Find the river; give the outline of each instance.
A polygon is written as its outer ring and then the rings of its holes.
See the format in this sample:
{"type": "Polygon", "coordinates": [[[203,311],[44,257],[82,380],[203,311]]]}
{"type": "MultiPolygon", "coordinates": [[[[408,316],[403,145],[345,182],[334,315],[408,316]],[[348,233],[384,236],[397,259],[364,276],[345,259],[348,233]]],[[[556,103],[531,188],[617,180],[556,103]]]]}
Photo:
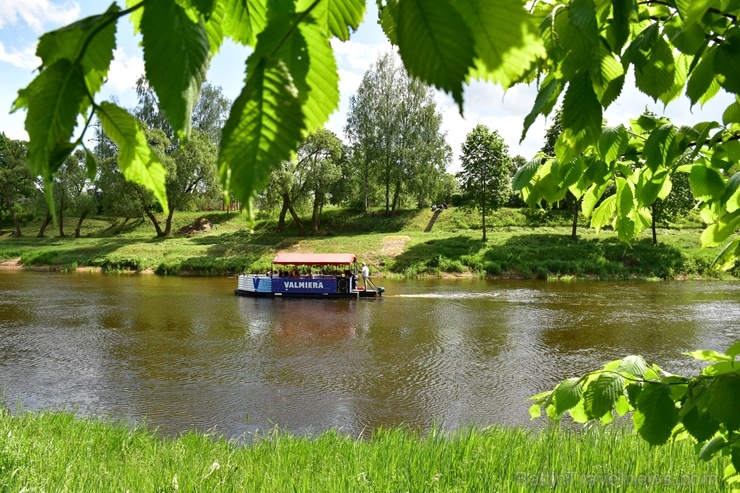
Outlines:
{"type": "Polygon", "coordinates": [[[740,282],[569,282],[454,280],[375,280],[387,290],[382,300],[295,300],[242,298],[233,295],[236,279],[0,271],[0,381],[4,403],[12,410],[71,410],[80,414],[142,422],[168,436],[188,430],[212,431],[236,438],[277,426],[295,434],[315,433],[331,428],[359,437],[381,426],[407,425],[423,431],[437,423],[449,430],[469,424],[530,425],[527,397],[553,387],[559,380],[601,367],[605,362],[636,353],[676,374],[697,371],[702,366],[680,353],[696,349],[723,350],[740,338],[740,282]]]}

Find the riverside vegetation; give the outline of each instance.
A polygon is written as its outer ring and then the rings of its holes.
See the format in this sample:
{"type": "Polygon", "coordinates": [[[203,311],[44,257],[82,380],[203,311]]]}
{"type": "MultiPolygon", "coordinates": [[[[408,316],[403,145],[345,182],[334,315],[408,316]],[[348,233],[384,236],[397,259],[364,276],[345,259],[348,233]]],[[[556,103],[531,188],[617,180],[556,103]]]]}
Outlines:
{"type": "Polygon", "coordinates": [[[357,440],[333,430],[309,437],[288,435],[276,430],[254,437],[246,444],[211,435],[189,433],[176,437],[161,437],[143,428],[95,420],[79,420],[69,413],[0,413],[0,489],[4,491],[193,491],[225,492],[234,491],[323,491],[327,492],[368,491],[455,491],[478,492],[507,491],[660,491],[705,492],[723,490],[721,461],[697,463],[689,440],[654,448],[622,428],[602,429],[595,426],[578,433],[555,427],[537,431],[515,428],[468,428],[447,434],[434,429],[423,437],[407,429],[378,430],[368,440],[357,440]]]}
{"type": "MultiPolygon", "coordinates": [[[[526,278],[665,279],[737,277],[738,269],[722,274],[709,268],[718,249],[700,247],[698,238],[701,225],[697,219],[685,218],[679,223],[666,224],[658,232],[658,245],[653,245],[648,234],[629,244],[620,241],[612,231],[581,228],[577,239],[570,238],[570,211],[503,208],[490,214],[486,220],[492,230],[486,243],[480,240],[480,215],[457,208],[450,208],[439,215],[431,226],[432,213],[427,210],[403,211],[389,218],[379,213],[366,215],[341,209],[329,209],[324,212],[323,234],[314,236],[301,236],[289,226],[285,233],[277,234],[273,218],[258,219],[250,232],[246,215],[234,212],[176,213],[172,231],[184,231],[166,239],[155,238],[149,220],[96,217],[86,220],[80,237],[11,237],[9,229],[0,230],[0,260],[20,259],[20,264],[27,267],[62,270],[90,267],[109,272],[132,271],[152,271],[158,274],[230,275],[240,272],[263,272],[269,269],[274,254],[281,250],[313,252],[352,252],[373,266],[373,275],[409,277],[424,276],[465,276],[526,278]],[[207,230],[192,231],[195,224],[209,225],[207,230]]],[[[26,234],[37,229],[32,222],[24,228],[26,234]]],[[[64,218],[72,225],[76,218],[64,218]]]]}

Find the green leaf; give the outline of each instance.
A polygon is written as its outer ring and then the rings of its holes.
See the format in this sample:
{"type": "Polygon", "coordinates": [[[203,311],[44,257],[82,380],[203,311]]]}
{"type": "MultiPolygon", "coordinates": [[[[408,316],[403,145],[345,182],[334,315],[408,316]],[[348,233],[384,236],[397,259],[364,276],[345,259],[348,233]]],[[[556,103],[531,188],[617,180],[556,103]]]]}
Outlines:
{"type": "Polygon", "coordinates": [[[687,26],[677,18],[675,18],[665,24],[665,29],[671,43],[674,46],[683,53],[689,55],[696,55],[706,44],[706,35],[702,27],[697,24],[692,24],[687,26]]]}
{"type": "Polygon", "coordinates": [[[535,403],[530,406],[528,410],[531,420],[533,420],[540,417],[541,415],[541,404],[535,403]]]}
{"type": "Polygon", "coordinates": [[[724,436],[717,436],[702,447],[699,455],[700,459],[704,461],[708,461],[712,459],[716,454],[728,446],[728,444],[724,436]]]}
{"type": "Polygon", "coordinates": [[[724,41],[718,46],[716,54],[714,58],[714,69],[716,73],[722,75],[719,79],[721,86],[730,92],[736,94],[740,93],[740,41],[735,37],[726,37],[724,41]]]}
{"type": "MultiPolygon", "coordinates": [[[[601,198],[607,187],[607,184],[598,185],[594,184],[587,191],[583,196],[581,209],[586,219],[590,218],[596,205],[601,198]]],[[[609,218],[613,215],[613,211],[609,216],[609,218]]]]}
{"type": "Polygon", "coordinates": [[[717,352],[713,350],[696,350],[698,351],[687,352],[682,354],[690,356],[697,360],[701,361],[716,362],[727,361],[731,361],[734,359],[727,355],[717,352]]]}
{"type": "Polygon", "coordinates": [[[299,28],[300,36],[295,35],[291,37],[291,43],[286,43],[285,48],[281,50],[280,55],[287,65],[296,87],[298,89],[304,115],[306,132],[310,132],[324,125],[332,112],[336,110],[339,104],[338,71],[334,54],[328,40],[318,26],[314,24],[300,23],[299,28]]]}
{"type": "Polygon", "coordinates": [[[596,147],[598,154],[604,161],[609,162],[614,161],[626,151],[629,140],[629,136],[625,126],[621,124],[615,127],[604,127],[596,147]]]}
{"type": "Polygon", "coordinates": [[[582,399],[579,403],[568,411],[568,412],[575,423],[586,423],[589,419],[585,411],[584,406],[584,402],[582,399]]]}
{"type": "Polygon", "coordinates": [[[740,355],[740,341],[738,341],[730,346],[725,352],[727,355],[734,359],[736,356],[740,355]]]}
{"type": "Polygon", "coordinates": [[[644,168],[639,171],[639,179],[636,188],[636,197],[640,205],[651,205],[659,196],[663,190],[665,183],[669,178],[668,172],[664,169],[655,174],[648,168],[644,168]]]}
{"type": "Polygon", "coordinates": [[[638,355],[631,355],[624,358],[616,369],[617,372],[623,372],[635,377],[642,378],[647,368],[647,365],[644,359],[638,355]]]}
{"type": "Polygon", "coordinates": [[[599,39],[598,57],[594,59],[594,61],[591,72],[591,77],[596,94],[603,108],[607,108],[621,93],[625,78],[624,68],[617,60],[603,39],[599,39]]]}
{"type": "Polygon", "coordinates": [[[740,237],[738,237],[729,242],[722,249],[717,255],[710,266],[710,268],[716,268],[723,271],[726,271],[734,267],[736,261],[740,256],[740,237]]]}
{"type": "Polygon", "coordinates": [[[304,128],[306,133],[323,126],[332,112],[337,108],[339,100],[337,65],[328,40],[319,26],[311,22],[300,22],[301,16],[292,15],[272,20],[267,28],[260,35],[257,46],[249,61],[253,65],[260,58],[267,61],[277,58],[281,59],[289,71],[294,85],[297,90],[304,117],[304,128]],[[292,28],[297,23],[297,29],[292,28]],[[287,31],[290,35],[286,36],[287,31]]]}
{"type": "Polygon", "coordinates": [[[104,131],[118,145],[118,153],[117,160],[119,168],[127,180],[134,182],[152,191],[166,213],[169,212],[165,185],[166,170],[159,158],[148,143],[143,129],[138,121],[126,111],[112,103],[102,102],[97,112],[104,131]]]}
{"type": "Polygon", "coordinates": [[[691,57],[679,52],[675,62],[674,86],[668,91],[660,95],[659,99],[666,105],[680,97],[684,90],[687,81],[689,69],[692,59],[691,57]]]}
{"type": "Polygon", "coordinates": [[[584,158],[579,158],[564,164],[558,164],[557,169],[557,175],[560,182],[560,186],[563,188],[569,188],[578,183],[584,174],[585,164],[584,158]]]}
{"type": "Polygon", "coordinates": [[[500,0],[493,2],[474,0],[462,0],[456,4],[472,32],[475,44],[475,50],[477,57],[476,68],[472,76],[498,83],[508,88],[513,82],[518,80],[536,59],[545,57],[546,53],[538,34],[531,22],[531,17],[520,0],[500,0]]]}
{"type": "Polygon", "coordinates": [[[290,157],[300,141],[305,123],[299,97],[286,66],[282,61],[268,62],[260,58],[250,57],[247,70],[248,76],[245,87],[235,101],[222,133],[221,150],[219,157],[219,173],[225,189],[232,190],[238,200],[245,203],[251,199],[254,192],[264,186],[271,170],[290,157]]]}
{"type": "Polygon", "coordinates": [[[623,416],[627,414],[631,409],[630,403],[625,395],[620,395],[615,404],[615,409],[619,417],[623,416]]]}
{"type": "Polygon", "coordinates": [[[569,151],[568,155],[561,150],[559,153],[556,145],[556,154],[560,162],[567,162],[582,152],[590,145],[595,144],[601,135],[602,109],[587,75],[576,78],[570,82],[563,102],[562,113],[563,132],[557,140],[565,145],[569,151]]]}
{"type": "MultiPolygon", "coordinates": [[[[324,37],[328,38],[333,35],[343,42],[349,40],[350,36],[350,29],[357,30],[363,18],[365,11],[365,0],[321,0],[314,8],[311,14],[316,19],[324,37]]],[[[315,0],[303,0],[298,2],[297,11],[300,12],[308,8],[315,0]]]]}
{"type": "Polygon", "coordinates": [[[718,376],[715,382],[711,387],[711,393],[709,409],[710,415],[717,421],[725,425],[728,430],[735,430],[740,429],[740,374],[730,373],[718,376]]]}
{"type": "Polygon", "coordinates": [[[672,399],[669,385],[658,383],[650,383],[646,382],[637,399],[637,408],[632,418],[634,424],[639,434],[651,445],[661,445],[667,442],[673,428],[678,421],[678,412],[672,399]]]}
{"type": "Polygon", "coordinates": [[[518,191],[522,189],[531,182],[542,162],[542,157],[536,157],[530,161],[519,169],[512,180],[512,188],[514,191],[518,191]]]}
{"type": "Polygon", "coordinates": [[[700,412],[697,406],[693,406],[682,419],[682,422],[687,431],[699,442],[702,442],[712,438],[719,428],[719,423],[710,416],[709,413],[700,413],[700,412]]]}
{"type": "Polygon", "coordinates": [[[219,52],[224,40],[224,34],[223,29],[225,8],[223,2],[219,1],[212,13],[204,23],[204,28],[206,32],[210,49],[210,56],[213,57],[219,52]]]}
{"type": "Polygon", "coordinates": [[[582,390],[579,378],[574,377],[563,381],[554,389],[556,411],[559,416],[566,411],[576,406],[581,399],[582,394],[582,390]]]}
{"type": "Polygon", "coordinates": [[[736,101],[728,106],[723,113],[722,121],[724,125],[729,125],[732,123],[740,123],[740,102],[736,101]]]}
{"type": "Polygon", "coordinates": [[[643,151],[643,155],[649,168],[654,171],[661,167],[669,165],[673,160],[677,152],[676,137],[676,129],[672,124],[668,123],[661,126],[651,131],[645,143],[643,151]]]}
{"type": "Polygon", "coordinates": [[[714,60],[716,48],[711,48],[704,53],[699,62],[689,76],[686,88],[686,94],[689,98],[692,106],[701,100],[710,90],[715,77],[714,60]]]}
{"type": "Polygon", "coordinates": [[[740,371],[740,366],[735,362],[722,361],[706,367],[702,369],[702,375],[711,376],[717,376],[732,373],[736,373],[740,371]]]}
{"type": "Polygon", "coordinates": [[[589,419],[598,419],[611,410],[619,397],[622,394],[624,382],[623,378],[619,375],[614,373],[601,373],[596,379],[588,384],[583,393],[585,411],[589,419]]]}
{"type": "Polygon", "coordinates": [[[520,144],[525,138],[528,130],[534,122],[539,114],[548,114],[548,108],[552,108],[561,93],[563,86],[560,80],[548,75],[543,82],[539,90],[533,107],[529,114],[525,117],[523,127],[522,135],[520,139],[520,144]]]}
{"type": "Polygon", "coordinates": [[[398,43],[400,55],[409,74],[422,80],[452,95],[462,114],[463,98],[463,84],[470,69],[474,65],[475,49],[471,28],[455,8],[451,0],[436,0],[432,2],[424,0],[406,0],[399,3],[398,22],[398,43]]]}
{"type": "Polygon", "coordinates": [[[146,3],[141,21],[143,40],[146,77],[155,90],[170,123],[180,139],[187,140],[190,135],[192,110],[199,97],[201,86],[205,79],[210,59],[210,47],[207,35],[202,23],[195,23],[177,3],[170,0],[151,0],[146,3]]]}
{"type": "Polygon", "coordinates": [[[635,71],[635,79],[637,88],[655,100],[659,99],[662,94],[671,90],[674,85],[675,71],[675,62],[672,50],[667,41],[659,34],[655,34],[650,30],[655,24],[637,36],[633,42],[635,46],[628,49],[631,53],[630,58],[634,65],[635,71]]]}
{"type": "Polygon", "coordinates": [[[398,2],[398,0],[388,0],[385,2],[378,1],[379,18],[378,22],[392,45],[398,45],[397,34],[398,2]]]}
{"type": "Polygon", "coordinates": [[[216,7],[217,0],[189,0],[192,6],[203,16],[207,18],[211,15],[216,7]]]}
{"type": "Polygon", "coordinates": [[[623,178],[619,177],[617,179],[617,192],[616,212],[619,217],[627,217],[634,207],[634,191],[630,182],[623,178]]]}
{"type": "Polygon", "coordinates": [[[680,12],[685,19],[685,25],[689,26],[699,21],[714,2],[714,0],[692,0],[688,1],[678,1],[677,4],[680,12]]]}
{"type": "Polygon", "coordinates": [[[77,122],[78,112],[88,94],[80,64],[72,64],[68,59],[60,59],[37,76],[38,90],[28,102],[28,112],[25,123],[25,128],[29,136],[28,153],[28,165],[33,175],[40,176],[49,181],[57,166],[52,170],[51,160],[57,162],[61,157],[55,150],[70,141],[77,122]]]}
{"type": "MultiPolygon", "coordinates": [[[[38,57],[42,59],[43,66],[47,67],[61,59],[66,59],[73,63],[79,61],[90,93],[94,95],[99,91],[107,75],[113,56],[115,45],[116,22],[110,22],[119,11],[117,4],[112,4],[105,14],[93,16],[86,18],[57,30],[45,34],[40,38],[36,53],[38,57]],[[94,42],[87,43],[89,39],[94,36],[94,42]]],[[[83,104],[79,111],[83,112],[89,107],[90,101],[84,98],[83,104]]]]}
{"type": "Polygon", "coordinates": [[[97,158],[94,153],[85,148],[85,165],[88,179],[92,181],[96,179],[95,178],[97,173],[98,162],[97,164],[97,158]]]}
{"type": "Polygon", "coordinates": [[[717,199],[721,198],[725,192],[725,185],[722,177],[717,170],[696,163],[691,169],[690,178],[690,184],[692,192],[697,199],[706,200],[714,198],[717,199]]]}
{"type": "Polygon", "coordinates": [[[267,25],[267,6],[265,0],[223,0],[224,10],[222,27],[224,36],[226,36],[241,44],[249,46],[255,46],[257,39],[257,35],[264,30],[267,25]]]}
{"type": "Polygon", "coordinates": [[[622,49],[629,38],[630,30],[630,17],[635,5],[633,1],[629,0],[612,0],[613,15],[609,21],[607,35],[610,42],[609,43],[614,53],[621,53],[622,49]]]}

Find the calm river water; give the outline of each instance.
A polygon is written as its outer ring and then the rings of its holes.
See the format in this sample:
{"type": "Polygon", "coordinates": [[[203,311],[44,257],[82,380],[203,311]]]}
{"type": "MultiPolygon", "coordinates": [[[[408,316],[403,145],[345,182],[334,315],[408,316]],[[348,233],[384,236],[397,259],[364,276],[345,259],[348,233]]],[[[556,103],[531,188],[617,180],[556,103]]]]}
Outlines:
{"type": "Polygon", "coordinates": [[[383,426],[406,424],[424,431],[436,422],[449,429],[469,424],[529,424],[527,397],[552,387],[559,381],[629,354],[641,354],[670,372],[687,372],[701,367],[680,353],[697,348],[723,350],[740,338],[740,283],[712,282],[638,283],[450,280],[399,281],[379,280],[387,291],[383,299],[358,301],[255,299],[234,296],[236,279],[18,272],[0,271],[0,388],[4,389],[4,404],[14,409],[18,402],[26,410],[67,409],[88,416],[104,416],[142,421],[168,435],[186,430],[215,431],[234,437],[276,426],[295,433],[311,433],[333,428],[355,435],[383,426]]]}

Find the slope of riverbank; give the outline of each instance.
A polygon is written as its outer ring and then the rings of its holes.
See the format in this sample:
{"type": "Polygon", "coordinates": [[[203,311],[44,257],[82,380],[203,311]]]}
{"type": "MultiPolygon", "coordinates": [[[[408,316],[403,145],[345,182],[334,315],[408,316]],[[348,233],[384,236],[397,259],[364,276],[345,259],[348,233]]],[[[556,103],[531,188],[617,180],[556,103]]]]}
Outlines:
{"type": "MultiPolygon", "coordinates": [[[[60,270],[92,269],[113,272],[154,272],[158,274],[199,275],[232,275],[242,271],[261,272],[269,269],[271,261],[277,251],[324,252],[352,252],[370,264],[373,276],[462,276],[528,278],[670,279],[727,277],[708,268],[718,249],[699,249],[699,224],[659,229],[657,246],[648,235],[630,245],[620,242],[611,231],[598,232],[582,226],[574,240],[570,235],[570,220],[567,214],[503,208],[488,218],[488,242],[481,241],[480,219],[476,214],[453,208],[439,214],[430,231],[431,211],[403,211],[387,219],[380,211],[365,215],[337,210],[325,211],[320,234],[302,236],[290,222],[283,233],[278,233],[275,220],[257,220],[252,231],[244,214],[220,212],[176,214],[171,238],[157,238],[149,221],[143,219],[95,218],[84,221],[81,237],[61,236],[50,225],[44,238],[32,237],[39,225],[27,225],[21,238],[12,237],[6,228],[0,236],[0,261],[5,269],[18,265],[28,268],[60,270]]],[[[68,218],[64,225],[66,231],[74,231],[77,218],[68,218]]]]}

